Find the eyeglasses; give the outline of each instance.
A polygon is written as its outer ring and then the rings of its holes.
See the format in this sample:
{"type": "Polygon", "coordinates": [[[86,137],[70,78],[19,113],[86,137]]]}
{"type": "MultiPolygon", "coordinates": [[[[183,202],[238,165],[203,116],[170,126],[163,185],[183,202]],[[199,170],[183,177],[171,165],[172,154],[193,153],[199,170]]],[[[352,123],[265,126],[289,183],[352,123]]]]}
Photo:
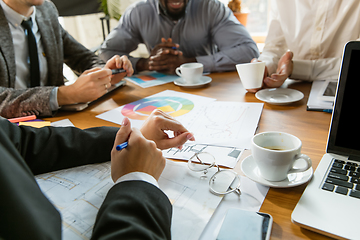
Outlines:
{"type": "Polygon", "coordinates": [[[235,192],[240,195],[241,194],[240,187],[240,176],[235,172],[231,170],[225,169],[220,169],[218,165],[216,164],[214,156],[209,153],[205,152],[201,152],[199,153],[195,153],[188,161],[188,165],[189,169],[195,172],[203,172],[204,174],[201,178],[207,177],[208,170],[213,167],[217,167],[217,171],[209,180],[209,187],[211,192],[216,195],[222,195],[230,193],[235,192]]]}

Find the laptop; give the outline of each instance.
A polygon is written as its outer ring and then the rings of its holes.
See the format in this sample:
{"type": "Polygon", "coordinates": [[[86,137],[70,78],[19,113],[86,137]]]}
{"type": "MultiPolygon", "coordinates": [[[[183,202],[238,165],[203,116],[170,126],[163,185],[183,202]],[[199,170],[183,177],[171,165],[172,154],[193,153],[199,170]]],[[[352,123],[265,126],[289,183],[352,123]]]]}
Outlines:
{"type": "Polygon", "coordinates": [[[68,105],[63,105],[61,108],[61,110],[66,111],[81,111],[85,109],[92,103],[105,96],[109,93],[122,86],[126,84],[126,82],[125,80],[121,80],[121,81],[113,85],[109,88],[108,89],[107,93],[104,94],[104,95],[97,99],[96,100],[85,103],[72,104],[68,105]]]}
{"type": "Polygon", "coordinates": [[[360,142],[358,138],[360,135],[360,122],[357,112],[360,100],[360,42],[353,41],[346,44],[344,50],[342,64],[338,82],[328,139],[326,153],[322,158],[314,173],[313,177],[309,183],[291,215],[292,222],[303,227],[335,238],[360,239],[360,232],[357,228],[360,214],[360,142]]]}

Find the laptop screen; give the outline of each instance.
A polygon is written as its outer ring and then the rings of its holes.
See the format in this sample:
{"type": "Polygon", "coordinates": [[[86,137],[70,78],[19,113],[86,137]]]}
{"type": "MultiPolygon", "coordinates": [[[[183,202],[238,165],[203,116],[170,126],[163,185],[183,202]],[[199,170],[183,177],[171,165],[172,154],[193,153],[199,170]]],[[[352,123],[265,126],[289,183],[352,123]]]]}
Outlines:
{"type": "Polygon", "coordinates": [[[350,158],[360,158],[360,142],[357,137],[360,137],[360,115],[357,113],[359,108],[360,98],[360,42],[349,42],[345,46],[340,74],[335,101],[335,105],[332,118],[329,135],[327,150],[327,152],[334,153],[342,155],[351,156],[350,158]]]}

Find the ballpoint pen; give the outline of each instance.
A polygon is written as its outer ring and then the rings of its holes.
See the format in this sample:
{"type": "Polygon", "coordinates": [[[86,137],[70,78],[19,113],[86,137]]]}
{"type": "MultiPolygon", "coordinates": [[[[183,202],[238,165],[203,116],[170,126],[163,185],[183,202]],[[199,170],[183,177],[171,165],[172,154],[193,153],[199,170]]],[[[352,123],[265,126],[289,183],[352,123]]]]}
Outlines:
{"type": "Polygon", "coordinates": [[[121,68],[117,69],[112,69],[111,72],[112,70],[112,75],[120,73],[126,72],[126,70],[121,68]]]}
{"type": "Polygon", "coordinates": [[[124,142],[116,146],[116,150],[119,151],[120,151],[128,146],[128,142],[124,142]]]}

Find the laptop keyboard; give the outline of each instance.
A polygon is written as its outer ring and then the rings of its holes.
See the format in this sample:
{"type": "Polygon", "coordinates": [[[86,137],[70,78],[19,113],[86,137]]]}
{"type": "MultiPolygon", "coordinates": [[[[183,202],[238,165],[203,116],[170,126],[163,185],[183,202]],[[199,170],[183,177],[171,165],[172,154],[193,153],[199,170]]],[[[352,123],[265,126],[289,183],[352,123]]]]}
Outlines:
{"type": "Polygon", "coordinates": [[[353,162],[335,159],[333,159],[333,163],[322,187],[323,190],[334,192],[339,194],[346,195],[356,198],[360,198],[360,168],[358,164],[353,162]]]}

